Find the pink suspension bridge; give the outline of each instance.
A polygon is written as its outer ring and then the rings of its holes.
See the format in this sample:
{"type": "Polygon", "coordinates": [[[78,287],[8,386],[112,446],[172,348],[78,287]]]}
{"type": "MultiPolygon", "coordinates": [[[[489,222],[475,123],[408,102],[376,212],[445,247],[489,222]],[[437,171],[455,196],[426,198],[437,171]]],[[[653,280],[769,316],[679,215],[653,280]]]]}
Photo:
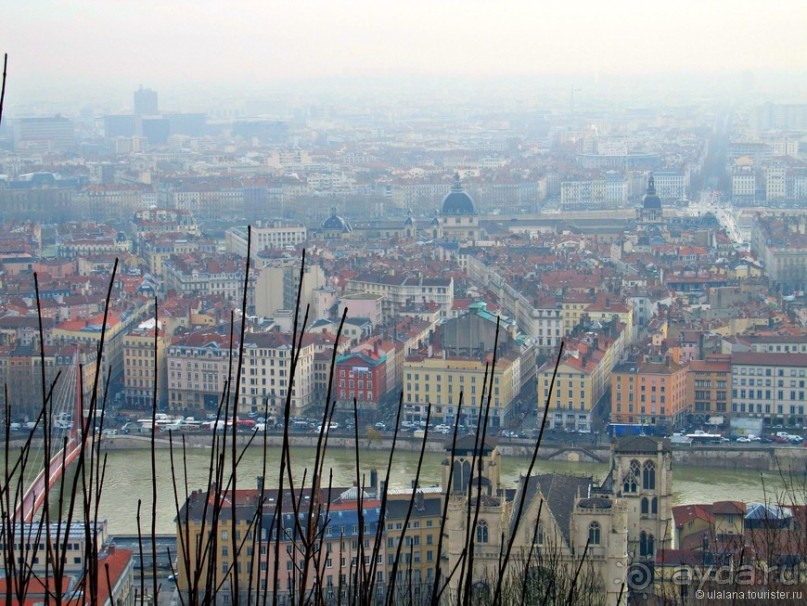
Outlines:
{"type": "Polygon", "coordinates": [[[85,451],[83,442],[89,441],[90,432],[86,431],[82,407],[81,383],[79,376],[81,370],[76,357],[74,362],[76,373],[68,373],[64,384],[54,390],[54,417],[49,424],[52,436],[51,444],[64,446],[51,456],[49,468],[44,462],[44,445],[40,450],[43,456],[40,471],[26,490],[16,507],[13,519],[17,522],[31,523],[43,503],[46,495],[45,487],[47,482],[48,491],[59,481],[68,467],[85,451]]]}

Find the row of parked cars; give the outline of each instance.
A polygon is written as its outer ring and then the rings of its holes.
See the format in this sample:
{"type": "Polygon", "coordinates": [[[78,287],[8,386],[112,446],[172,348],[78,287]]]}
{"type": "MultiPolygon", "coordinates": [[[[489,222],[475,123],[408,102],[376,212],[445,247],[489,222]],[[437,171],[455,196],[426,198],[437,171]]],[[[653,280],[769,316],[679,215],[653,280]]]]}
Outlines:
{"type": "Polygon", "coordinates": [[[773,443],[784,444],[800,444],[804,443],[804,438],[800,435],[780,431],[768,437],[757,436],[753,434],[749,434],[737,437],[732,440],[738,443],[764,443],[769,444],[773,443]]]}

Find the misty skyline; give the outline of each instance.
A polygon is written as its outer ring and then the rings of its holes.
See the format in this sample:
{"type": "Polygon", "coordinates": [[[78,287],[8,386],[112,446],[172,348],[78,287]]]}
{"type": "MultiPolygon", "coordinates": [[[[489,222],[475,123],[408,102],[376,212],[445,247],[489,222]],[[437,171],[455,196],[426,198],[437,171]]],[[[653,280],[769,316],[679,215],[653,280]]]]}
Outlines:
{"type": "MultiPolygon", "coordinates": [[[[514,2],[371,2],[367,1],[286,3],[189,1],[96,3],[82,0],[68,4],[45,0],[18,6],[0,25],[0,39],[10,59],[10,104],[74,96],[81,88],[96,96],[130,94],[139,83],[167,92],[193,88],[260,90],[309,81],[408,77],[481,79],[573,75],[594,79],[673,73],[701,74],[751,71],[756,79],[768,73],[797,73],[807,71],[807,3],[787,0],[766,4],[760,0],[648,3],[625,0],[607,3],[585,1],[528,3],[514,2]]],[[[803,95],[802,86],[794,80],[794,93],[803,95]]]]}

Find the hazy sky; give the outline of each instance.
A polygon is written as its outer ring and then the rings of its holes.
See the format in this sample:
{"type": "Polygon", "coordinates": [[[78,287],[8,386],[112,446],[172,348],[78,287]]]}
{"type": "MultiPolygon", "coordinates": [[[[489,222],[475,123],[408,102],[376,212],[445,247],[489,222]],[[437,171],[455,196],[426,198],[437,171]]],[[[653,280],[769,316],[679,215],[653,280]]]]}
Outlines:
{"type": "Polygon", "coordinates": [[[540,73],[638,74],[651,71],[784,70],[807,70],[807,0],[496,0],[398,0],[298,0],[290,3],[267,0],[24,0],[5,10],[0,25],[0,52],[8,52],[11,75],[19,93],[38,94],[86,85],[133,90],[139,83],[159,89],[214,80],[221,84],[270,85],[273,81],[348,76],[411,74],[482,76],[540,73]]]}

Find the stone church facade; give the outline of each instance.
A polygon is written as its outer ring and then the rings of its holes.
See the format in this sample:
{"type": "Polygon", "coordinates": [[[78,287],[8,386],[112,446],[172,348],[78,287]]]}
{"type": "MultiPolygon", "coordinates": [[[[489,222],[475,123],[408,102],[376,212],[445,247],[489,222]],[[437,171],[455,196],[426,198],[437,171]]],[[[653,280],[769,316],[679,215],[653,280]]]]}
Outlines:
{"type": "MultiPolygon", "coordinates": [[[[599,486],[589,477],[552,473],[522,477],[516,489],[501,487],[499,454],[492,440],[478,446],[474,436],[464,436],[455,446],[452,466],[449,447],[443,470],[443,485],[449,502],[446,522],[447,560],[443,568],[444,574],[468,563],[461,563],[464,554],[472,553],[473,591],[492,591],[503,572],[505,582],[520,582],[524,573],[554,575],[553,581],[559,588],[581,569],[588,588],[602,594],[606,604],[626,604],[629,592],[628,575],[632,567],[646,563],[641,572],[651,571],[657,551],[671,548],[673,529],[671,504],[672,494],[671,452],[663,441],[643,436],[623,438],[613,446],[611,470],[599,486]],[[512,540],[511,555],[504,570],[500,571],[502,555],[512,540]]],[[[455,598],[461,590],[452,582],[448,590],[455,598]]]]}

